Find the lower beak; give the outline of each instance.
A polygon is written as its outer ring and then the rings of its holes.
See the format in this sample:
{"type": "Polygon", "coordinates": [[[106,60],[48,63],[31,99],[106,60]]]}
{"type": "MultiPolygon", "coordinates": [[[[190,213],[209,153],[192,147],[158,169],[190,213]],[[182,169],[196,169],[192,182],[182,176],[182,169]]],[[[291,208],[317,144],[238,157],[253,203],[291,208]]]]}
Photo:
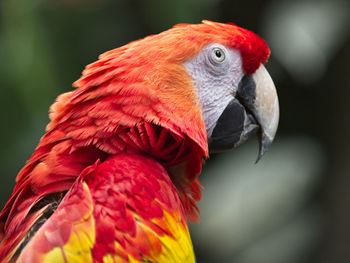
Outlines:
{"type": "Polygon", "coordinates": [[[236,97],[231,100],[219,118],[211,135],[208,139],[210,152],[217,152],[227,150],[235,147],[246,141],[251,134],[257,134],[259,141],[259,151],[257,163],[268,149],[274,139],[278,125],[279,117],[279,107],[277,93],[272,80],[265,67],[262,64],[257,71],[251,75],[245,75],[242,79],[237,90],[236,97]]]}

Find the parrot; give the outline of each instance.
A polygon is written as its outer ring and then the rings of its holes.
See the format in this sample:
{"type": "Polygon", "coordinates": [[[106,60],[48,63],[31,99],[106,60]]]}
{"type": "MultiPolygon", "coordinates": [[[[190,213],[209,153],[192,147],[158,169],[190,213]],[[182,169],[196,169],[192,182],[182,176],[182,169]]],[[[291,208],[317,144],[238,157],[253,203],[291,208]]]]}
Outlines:
{"type": "Polygon", "coordinates": [[[279,119],[279,105],[275,85],[264,65],[270,56],[270,50],[266,42],[256,34],[233,23],[222,23],[205,20],[198,24],[178,24],[163,32],[145,37],[104,53],[94,62],[86,66],[80,78],[73,83],[74,90],[59,95],[50,108],[48,125],[34,152],[18,174],[13,192],[0,214],[0,262],[141,262],[145,263],[168,262],[195,262],[195,255],[187,223],[199,220],[199,210],[197,204],[201,197],[202,186],[199,179],[202,167],[209,154],[230,150],[245,142],[252,135],[256,135],[259,143],[258,161],[267,150],[275,137],[279,119]]]}

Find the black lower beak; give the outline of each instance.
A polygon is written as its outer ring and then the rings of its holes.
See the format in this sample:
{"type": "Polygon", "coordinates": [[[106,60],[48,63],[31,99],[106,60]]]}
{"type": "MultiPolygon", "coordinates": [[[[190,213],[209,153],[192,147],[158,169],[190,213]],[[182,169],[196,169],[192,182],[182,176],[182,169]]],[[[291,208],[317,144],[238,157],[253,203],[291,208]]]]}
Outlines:
{"type": "Polygon", "coordinates": [[[247,113],[244,107],[237,99],[233,99],[227,106],[219,118],[215,127],[209,139],[209,149],[211,153],[219,152],[231,149],[239,145],[245,141],[250,135],[255,133],[259,130],[259,126],[254,117],[249,113],[247,113]]]}

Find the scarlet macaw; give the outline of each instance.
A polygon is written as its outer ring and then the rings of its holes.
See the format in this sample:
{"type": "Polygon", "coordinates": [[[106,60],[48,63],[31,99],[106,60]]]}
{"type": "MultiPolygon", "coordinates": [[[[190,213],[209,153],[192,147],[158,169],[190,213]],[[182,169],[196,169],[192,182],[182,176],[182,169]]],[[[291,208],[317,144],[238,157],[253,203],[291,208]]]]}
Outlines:
{"type": "Polygon", "coordinates": [[[198,180],[203,160],[212,151],[220,151],[233,148],[247,139],[250,134],[258,133],[260,145],[259,159],[271,143],[277,129],[279,114],[277,95],[272,80],[263,65],[267,60],[270,53],[265,41],[252,32],[234,25],[204,21],[200,24],[180,24],[160,34],[150,36],[102,54],[97,61],[87,66],[83,72],[81,78],[74,83],[75,90],[59,96],[50,109],[50,122],[34,153],[19,173],[13,193],[0,214],[0,260],[7,262],[194,262],[194,255],[186,220],[197,220],[199,211],[196,204],[201,198],[200,184],[198,180]]]}

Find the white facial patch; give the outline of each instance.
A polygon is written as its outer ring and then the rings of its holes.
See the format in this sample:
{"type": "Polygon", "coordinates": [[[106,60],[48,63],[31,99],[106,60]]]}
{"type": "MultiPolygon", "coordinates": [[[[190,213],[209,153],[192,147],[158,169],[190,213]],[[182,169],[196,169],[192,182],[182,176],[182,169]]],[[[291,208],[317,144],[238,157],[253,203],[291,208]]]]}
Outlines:
{"type": "Polygon", "coordinates": [[[238,88],[238,85],[244,74],[242,66],[242,62],[240,52],[234,49],[228,48],[220,44],[213,43],[206,46],[194,57],[190,60],[185,62],[184,64],[189,74],[192,78],[200,98],[200,100],[202,107],[202,111],[207,131],[207,136],[210,137],[218,119],[228,104],[234,97],[238,88]]]}

